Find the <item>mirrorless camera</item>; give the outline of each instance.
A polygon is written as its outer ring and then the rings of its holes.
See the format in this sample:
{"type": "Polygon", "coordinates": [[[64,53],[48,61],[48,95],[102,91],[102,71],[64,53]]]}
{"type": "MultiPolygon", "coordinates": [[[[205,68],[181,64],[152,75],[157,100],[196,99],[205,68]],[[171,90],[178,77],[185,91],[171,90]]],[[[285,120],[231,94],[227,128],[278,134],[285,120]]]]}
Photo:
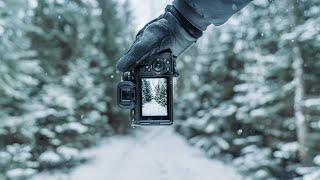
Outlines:
{"type": "Polygon", "coordinates": [[[131,116],[133,125],[171,125],[173,122],[173,77],[176,77],[178,74],[175,67],[175,57],[169,52],[163,52],[146,58],[141,62],[135,68],[128,72],[123,73],[122,80],[118,85],[117,92],[117,98],[119,107],[125,109],[131,109],[131,116]]]}

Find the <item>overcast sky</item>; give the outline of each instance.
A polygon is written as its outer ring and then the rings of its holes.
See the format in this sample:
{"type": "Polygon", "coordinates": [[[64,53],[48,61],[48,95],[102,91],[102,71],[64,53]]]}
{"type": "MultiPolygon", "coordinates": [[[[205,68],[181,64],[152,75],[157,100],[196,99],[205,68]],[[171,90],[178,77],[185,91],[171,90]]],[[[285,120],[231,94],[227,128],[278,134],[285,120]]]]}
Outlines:
{"type": "Polygon", "coordinates": [[[145,24],[151,20],[159,16],[163,12],[166,5],[171,3],[173,1],[171,0],[129,0],[131,4],[134,18],[134,22],[133,22],[136,27],[137,30],[141,29],[143,26],[145,24]]]}

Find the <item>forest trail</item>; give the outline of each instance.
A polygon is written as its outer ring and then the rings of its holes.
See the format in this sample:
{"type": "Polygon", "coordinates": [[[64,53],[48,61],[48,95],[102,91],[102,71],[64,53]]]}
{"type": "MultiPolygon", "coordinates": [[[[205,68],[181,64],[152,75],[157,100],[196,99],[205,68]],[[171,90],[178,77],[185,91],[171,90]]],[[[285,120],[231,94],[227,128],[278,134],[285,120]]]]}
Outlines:
{"type": "Polygon", "coordinates": [[[153,99],[151,102],[145,103],[142,107],[142,115],[145,116],[167,116],[167,106],[163,106],[157,102],[153,99]]]}
{"type": "Polygon", "coordinates": [[[115,136],[109,138],[99,146],[86,151],[86,155],[94,157],[93,160],[76,168],[69,174],[56,173],[54,174],[40,174],[33,178],[36,180],[45,179],[47,180],[54,179],[62,180],[66,179],[77,180],[126,180],[130,179],[149,180],[211,180],[215,179],[224,180],[234,180],[241,179],[241,176],[231,167],[219,161],[207,158],[202,151],[187,144],[184,139],[174,132],[171,127],[149,127],[147,128],[142,128],[132,135],[126,136],[115,136]]]}

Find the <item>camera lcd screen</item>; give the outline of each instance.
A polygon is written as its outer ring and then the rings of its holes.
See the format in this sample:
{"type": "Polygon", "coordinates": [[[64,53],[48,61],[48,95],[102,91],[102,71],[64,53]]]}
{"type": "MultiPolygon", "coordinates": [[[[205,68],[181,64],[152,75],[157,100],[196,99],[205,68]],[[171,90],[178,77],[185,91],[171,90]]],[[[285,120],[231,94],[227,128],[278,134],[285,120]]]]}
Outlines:
{"type": "Polygon", "coordinates": [[[141,81],[141,91],[142,109],[141,107],[142,112],[142,116],[168,116],[168,110],[167,105],[168,107],[167,92],[167,78],[142,78],[141,81]]]}

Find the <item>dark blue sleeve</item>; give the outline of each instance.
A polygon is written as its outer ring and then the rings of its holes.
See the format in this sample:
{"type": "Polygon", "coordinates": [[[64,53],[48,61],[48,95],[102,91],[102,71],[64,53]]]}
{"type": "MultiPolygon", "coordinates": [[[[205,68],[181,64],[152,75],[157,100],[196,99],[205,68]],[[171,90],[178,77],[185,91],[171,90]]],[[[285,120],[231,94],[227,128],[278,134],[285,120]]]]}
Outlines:
{"type": "Polygon", "coordinates": [[[221,25],[227,21],[231,16],[240,10],[253,0],[174,0],[173,4],[179,12],[195,26],[201,30],[205,30],[208,25],[212,24],[217,25],[221,25]]]}

